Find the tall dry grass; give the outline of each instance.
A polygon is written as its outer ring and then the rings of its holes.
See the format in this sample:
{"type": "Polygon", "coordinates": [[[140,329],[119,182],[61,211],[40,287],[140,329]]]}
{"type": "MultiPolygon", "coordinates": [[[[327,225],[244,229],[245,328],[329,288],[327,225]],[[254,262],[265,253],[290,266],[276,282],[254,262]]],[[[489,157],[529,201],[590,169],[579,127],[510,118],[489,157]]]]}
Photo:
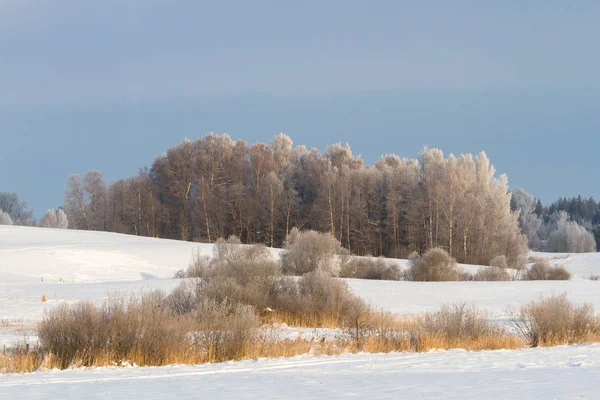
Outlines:
{"type": "Polygon", "coordinates": [[[519,311],[511,311],[513,326],[532,347],[583,343],[600,341],[600,319],[595,314],[592,305],[587,303],[577,305],[571,302],[564,294],[547,296],[523,305],[519,311]]]}

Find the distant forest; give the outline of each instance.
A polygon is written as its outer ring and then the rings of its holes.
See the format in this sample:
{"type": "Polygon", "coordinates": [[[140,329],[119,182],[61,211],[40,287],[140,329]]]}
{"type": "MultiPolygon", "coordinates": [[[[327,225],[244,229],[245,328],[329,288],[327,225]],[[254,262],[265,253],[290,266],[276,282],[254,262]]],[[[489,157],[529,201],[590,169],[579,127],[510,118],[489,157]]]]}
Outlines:
{"type": "MultiPolygon", "coordinates": [[[[547,207],[523,190],[509,191],[507,176],[497,176],[485,153],[443,157],[442,150],[425,148],[415,160],[385,155],[373,166],[366,165],[347,145],[333,144],[323,153],[294,145],[288,136],[280,134],[269,143],[248,144],[242,140],[233,141],[228,135],[209,134],[194,141],[187,140],[155,158],[150,168],[144,168],[135,176],[107,184],[101,172],[95,171],[69,177],[66,187],[64,204],[58,211],[50,210],[38,224],[42,226],[105,231],[190,241],[211,242],[234,235],[245,243],[261,243],[281,248],[292,228],[329,232],[354,254],[405,258],[414,251],[421,253],[431,248],[442,247],[461,263],[487,264],[496,255],[505,255],[513,266],[522,263],[528,247],[543,251],[595,251],[600,234],[600,204],[591,199],[561,199],[547,207]]],[[[3,193],[0,197],[0,209],[9,209],[0,220],[12,220],[23,225],[36,224],[26,206],[15,194],[3,193]]]]}

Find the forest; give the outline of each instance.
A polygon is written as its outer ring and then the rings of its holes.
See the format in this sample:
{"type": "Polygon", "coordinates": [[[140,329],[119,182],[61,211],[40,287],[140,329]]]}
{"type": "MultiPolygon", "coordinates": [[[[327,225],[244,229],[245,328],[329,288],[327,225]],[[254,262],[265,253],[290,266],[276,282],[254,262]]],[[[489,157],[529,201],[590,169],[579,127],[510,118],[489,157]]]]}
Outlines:
{"type": "Polygon", "coordinates": [[[142,168],[136,176],[107,183],[99,170],[71,175],[66,184],[64,205],[51,209],[38,221],[16,193],[0,193],[0,225],[37,225],[42,227],[108,231],[127,234],[201,242],[211,242],[234,235],[244,243],[262,243],[274,247],[282,247],[292,228],[328,232],[353,254],[405,258],[413,252],[423,253],[432,248],[441,247],[459,262],[485,264],[497,255],[505,255],[512,265],[520,265],[528,249],[552,252],[594,252],[600,243],[600,204],[592,198],[561,198],[547,206],[521,188],[510,192],[506,175],[498,175],[485,154],[445,157],[441,150],[424,148],[415,159],[401,158],[393,154],[384,156],[371,167],[353,154],[349,145],[333,144],[323,152],[300,145],[294,146],[290,137],[280,133],[269,143],[249,144],[242,140],[233,141],[228,135],[208,134],[194,141],[187,140],[155,158],[150,168],[142,168]]]}
{"type": "Polygon", "coordinates": [[[281,247],[292,228],[329,232],[354,254],[405,258],[411,253],[441,247],[460,262],[485,264],[498,255],[505,255],[513,265],[527,252],[527,238],[519,228],[519,211],[511,210],[511,196],[506,175],[497,176],[485,153],[445,157],[441,150],[424,148],[415,160],[385,155],[373,166],[366,165],[347,145],[334,144],[323,152],[300,145],[294,146],[291,138],[281,133],[269,143],[249,144],[242,140],[233,141],[228,135],[208,134],[194,141],[187,140],[155,158],[150,168],[141,169],[138,175],[107,184],[100,171],[89,171],[82,176],[73,174],[66,184],[64,208],[71,228],[109,231],[130,234],[192,241],[213,242],[221,237],[238,236],[243,243],[263,243],[273,247],[281,247]]]}

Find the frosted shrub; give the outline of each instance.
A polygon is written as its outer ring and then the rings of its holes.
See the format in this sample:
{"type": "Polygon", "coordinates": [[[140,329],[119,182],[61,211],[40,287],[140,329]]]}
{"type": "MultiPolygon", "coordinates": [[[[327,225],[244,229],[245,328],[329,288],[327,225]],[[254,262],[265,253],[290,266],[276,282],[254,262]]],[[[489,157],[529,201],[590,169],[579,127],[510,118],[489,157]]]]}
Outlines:
{"type": "Polygon", "coordinates": [[[391,265],[383,258],[351,257],[342,263],[339,276],[343,278],[369,279],[374,280],[400,280],[401,274],[397,265],[391,265]]]}
{"type": "Polygon", "coordinates": [[[409,261],[410,275],[411,279],[415,281],[456,281],[460,278],[458,270],[456,266],[456,261],[444,250],[440,248],[436,248],[429,250],[421,257],[417,257],[413,255],[409,261]]]}
{"type": "Polygon", "coordinates": [[[290,275],[302,275],[319,269],[325,271],[334,277],[339,274],[339,258],[337,255],[340,251],[341,246],[339,241],[330,234],[313,231],[300,231],[294,227],[288,236],[285,245],[285,251],[281,258],[284,273],[290,275]]]}
{"type": "Polygon", "coordinates": [[[512,278],[507,270],[507,260],[505,255],[501,255],[493,258],[490,263],[490,267],[481,268],[474,276],[474,281],[507,281],[512,278]]]}
{"type": "Polygon", "coordinates": [[[547,260],[542,259],[534,263],[524,276],[523,279],[526,280],[571,280],[571,275],[564,267],[558,266],[552,267],[547,260]]]}
{"type": "Polygon", "coordinates": [[[508,266],[507,260],[505,255],[501,255],[494,257],[490,262],[490,267],[503,268],[507,268],[508,266]]]}

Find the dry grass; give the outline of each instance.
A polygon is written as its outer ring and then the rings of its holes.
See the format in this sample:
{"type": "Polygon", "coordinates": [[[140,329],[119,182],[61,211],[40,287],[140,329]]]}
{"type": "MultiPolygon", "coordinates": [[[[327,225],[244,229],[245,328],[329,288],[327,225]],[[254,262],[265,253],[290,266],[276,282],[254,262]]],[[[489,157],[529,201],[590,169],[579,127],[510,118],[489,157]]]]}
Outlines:
{"type": "Polygon", "coordinates": [[[575,344],[600,341],[600,320],[594,313],[593,307],[589,304],[575,305],[566,298],[566,294],[544,297],[522,306],[518,312],[512,312],[512,322],[517,330],[532,347],[575,344]]]}
{"type": "MultiPolygon", "coordinates": [[[[48,347],[48,339],[41,335],[42,347],[27,352],[22,348],[5,352],[0,358],[1,372],[31,372],[39,369],[133,365],[143,365],[197,364],[270,357],[289,357],[301,354],[334,355],[345,353],[425,352],[435,350],[458,348],[474,350],[516,349],[524,347],[525,341],[492,324],[486,314],[465,305],[444,306],[439,312],[404,317],[364,309],[352,320],[335,318],[314,320],[315,314],[309,317],[281,312],[265,312],[261,317],[249,306],[210,302],[203,304],[186,316],[165,320],[163,312],[148,317],[138,303],[146,301],[156,307],[157,294],[150,298],[138,297],[130,302],[121,299],[111,300],[120,306],[125,303],[125,318],[118,321],[126,325],[114,331],[112,326],[93,325],[94,329],[77,327],[83,318],[89,322],[92,314],[103,315],[115,306],[96,307],[95,312],[84,303],[70,309],[62,308],[46,317],[45,323],[61,324],[65,349],[48,347]],[[345,329],[329,340],[280,339],[277,332],[259,328],[265,321],[270,323],[279,322],[300,326],[320,326],[345,329]],[[109,341],[103,346],[95,346],[89,342],[85,345],[86,335],[97,335],[96,329],[104,329],[120,338],[105,336],[109,341]],[[159,325],[164,324],[176,332],[187,332],[182,336],[166,334],[157,335],[151,331],[163,332],[159,325]],[[144,322],[142,331],[136,331],[141,321],[134,314],[139,313],[156,321],[144,322]],[[140,341],[123,334],[130,331],[137,332],[140,341]],[[79,347],[68,347],[75,342],[79,347]]],[[[56,335],[56,329],[51,329],[51,339],[56,335]]],[[[168,318],[175,318],[175,312],[168,318]]]]}

